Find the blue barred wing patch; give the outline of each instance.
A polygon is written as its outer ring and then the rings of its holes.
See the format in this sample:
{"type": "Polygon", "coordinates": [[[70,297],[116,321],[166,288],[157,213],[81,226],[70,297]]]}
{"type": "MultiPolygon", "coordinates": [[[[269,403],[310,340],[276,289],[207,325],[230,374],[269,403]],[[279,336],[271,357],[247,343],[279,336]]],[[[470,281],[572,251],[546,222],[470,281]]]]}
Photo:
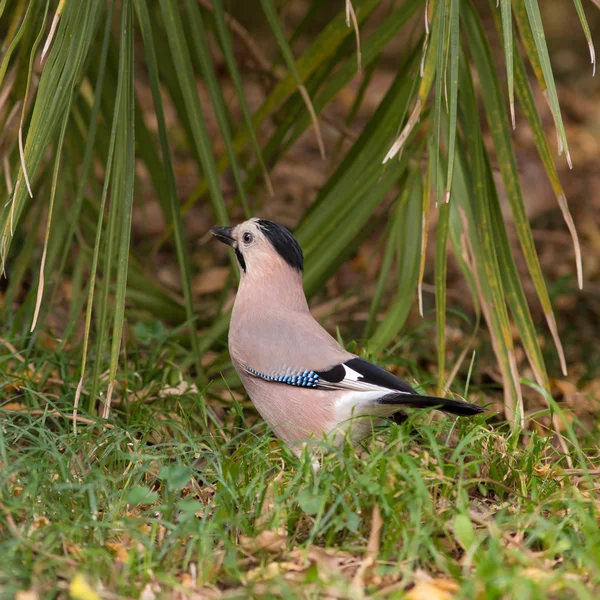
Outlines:
{"type": "Polygon", "coordinates": [[[293,371],[282,374],[276,373],[270,374],[262,373],[245,364],[246,370],[253,375],[267,381],[285,384],[298,387],[315,388],[317,387],[319,380],[319,375],[315,372],[311,370],[299,371],[293,371]]]}

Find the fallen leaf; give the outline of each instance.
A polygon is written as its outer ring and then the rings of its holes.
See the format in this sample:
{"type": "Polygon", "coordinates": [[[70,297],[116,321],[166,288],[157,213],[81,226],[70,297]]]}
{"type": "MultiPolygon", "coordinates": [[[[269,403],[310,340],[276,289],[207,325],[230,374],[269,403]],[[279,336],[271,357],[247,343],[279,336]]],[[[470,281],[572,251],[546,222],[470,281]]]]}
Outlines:
{"type": "Polygon", "coordinates": [[[372,512],[371,529],[367,546],[365,557],[362,561],[353,579],[353,585],[359,589],[364,590],[366,584],[374,578],[374,568],[379,551],[381,530],[383,523],[380,512],[379,507],[375,505],[372,512]]]}
{"type": "Polygon", "coordinates": [[[340,564],[350,556],[346,553],[341,551],[326,550],[317,546],[311,546],[307,549],[296,549],[289,553],[289,557],[303,564],[308,560],[311,564],[315,564],[321,577],[326,578],[340,573],[340,564]]]}
{"type": "Polygon", "coordinates": [[[380,536],[383,523],[379,508],[376,504],[373,508],[372,514],[371,529],[367,546],[366,554],[376,559],[379,552],[380,536]]]}
{"type": "Polygon", "coordinates": [[[81,546],[69,543],[65,543],[65,549],[67,553],[68,554],[78,558],[81,558],[82,554],[83,551],[81,546]]]}
{"type": "Polygon", "coordinates": [[[121,541],[105,541],[105,547],[109,550],[115,554],[117,561],[123,563],[127,563],[129,559],[129,549],[125,543],[121,541]]]}
{"type": "Polygon", "coordinates": [[[248,582],[256,582],[263,581],[275,578],[290,570],[286,563],[273,562],[263,566],[257,567],[248,571],[245,576],[245,580],[248,582]]]}
{"type": "Polygon", "coordinates": [[[139,597],[139,600],[156,600],[157,594],[160,593],[160,588],[157,583],[150,582],[145,585],[139,597]]]}
{"type": "Polygon", "coordinates": [[[28,410],[25,404],[17,402],[10,402],[8,403],[0,406],[3,410],[7,410],[19,412],[27,412],[28,410]]]}
{"type": "Polygon", "coordinates": [[[187,393],[191,393],[198,394],[198,389],[195,384],[191,384],[186,381],[182,379],[177,385],[173,386],[167,386],[162,389],[158,392],[158,397],[163,398],[173,396],[181,396],[187,393]]]}
{"type": "Polygon", "coordinates": [[[247,552],[254,553],[260,551],[265,551],[271,553],[279,553],[284,551],[286,547],[287,538],[283,535],[271,530],[264,530],[261,533],[254,537],[240,536],[240,544],[247,552]]]}
{"type": "Polygon", "coordinates": [[[50,522],[48,518],[44,516],[39,516],[34,519],[32,523],[31,528],[33,530],[37,530],[50,524],[50,522]]]}
{"type": "Polygon", "coordinates": [[[98,594],[90,585],[85,578],[83,574],[77,573],[71,581],[69,588],[69,591],[72,598],[76,600],[100,600],[100,596],[98,594]]]}
{"type": "Polygon", "coordinates": [[[549,573],[541,569],[534,567],[529,567],[522,570],[521,573],[522,576],[534,582],[539,582],[549,577],[549,573]]]}
{"type": "Polygon", "coordinates": [[[550,464],[546,463],[547,464],[537,465],[534,466],[534,470],[537,476],[542,477],[543,477],[547,476],[550,471],[550,467],[551,468],[550,464]]]}
{"type": "Polygon", "coordinates": [[[450,579],[434,579],[427,581],[418,582],[406,595],[407,600],[453,600],[454,594],[458,591],[459,587],[458,583],[454,580],[450,579]]]}
{"type": "Polygon", "coordinates": [[[40,598],[39,597],[38,593],[32,590],[26,590],[28,591],[21,590],[23,591],[17,591],[15,595],[14,600],[37,600],[40,598]]]}

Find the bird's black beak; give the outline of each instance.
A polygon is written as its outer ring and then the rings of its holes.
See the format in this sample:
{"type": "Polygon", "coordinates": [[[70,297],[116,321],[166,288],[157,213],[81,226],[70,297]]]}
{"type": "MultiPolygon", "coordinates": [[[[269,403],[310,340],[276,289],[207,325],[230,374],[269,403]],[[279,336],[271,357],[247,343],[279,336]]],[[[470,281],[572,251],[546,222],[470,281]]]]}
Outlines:
{"type": "Polygon", "coordinates": [[[231,235],[233,227],[216,227],[211,229],[212,235],[220,241],[228,245],[233,246],[235,242],[235,240],[231,235]]]}

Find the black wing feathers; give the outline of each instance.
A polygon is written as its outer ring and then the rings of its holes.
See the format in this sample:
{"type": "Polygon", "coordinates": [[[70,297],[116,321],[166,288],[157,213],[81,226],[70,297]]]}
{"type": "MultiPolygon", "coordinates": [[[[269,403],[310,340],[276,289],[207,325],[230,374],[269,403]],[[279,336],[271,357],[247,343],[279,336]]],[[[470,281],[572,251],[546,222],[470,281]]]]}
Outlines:
{"type": "Polygon", "coordinates": [[[401,379],[390,373],[384,369],[366,360],[357,357],[343,363],[361,375],[361,380],[367,383],[383,387],[400,391],[409,394],[418,394],[413,388],[401,379]]]}
{"type": "Polygon", "coordinates": [[[441,398],[416,394],[395,394],[391,393],[382,397],[378,400],[379,404],[395,405],[413,408],[436,408],[445,412],[459,416],[469,416],[485,412],[484,408],[464,401],[445,398],[441,398]]]}
{"type": "Polygon", "coordinates": [[[342,383],[347,377],[352,378],[349,383],[356,377],[356,381],[376,386],[390,390],[390,394],[383,394],[376,402],[380,404],[394,405],[407,407],[418,408],[437,408],[445,412],[460,416],[467,416],[484,412],[483,408],[464,401],[420,395],[409,384],[382,368],[363,359],[357,357],[324,371],[316,372],[320,379],[331,384],[342,383]],[[348,372],[346,368],[350,369],[356,373],[357,377],[348,372]]]}
{"type": "Polygon", "coordinates": [[[344,380],[346,375],[346,371],[341,363],[325,371],[315,371],[319,378],[330,383],[338,383],[344,380]]]}

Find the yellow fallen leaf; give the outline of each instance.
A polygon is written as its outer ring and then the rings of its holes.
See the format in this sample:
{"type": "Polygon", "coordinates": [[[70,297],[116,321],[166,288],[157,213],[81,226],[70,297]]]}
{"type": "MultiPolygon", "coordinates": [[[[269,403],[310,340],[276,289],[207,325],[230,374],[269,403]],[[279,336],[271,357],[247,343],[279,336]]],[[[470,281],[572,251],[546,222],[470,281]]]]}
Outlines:
{"type": "Polygon", "coordinates": [[[68,555],[71,555],[75,557],[81,557],[82,553],[82,547],[78,545],[69,543],[67,543],[69,542],[65,543],[65,549],[68,555]]]}
{"type": "Polygon", "coordinates": [[[98,594],[90,585],[85,578],[83,574],[77,573],[72,580],[69,587],[69,591],[72,598],[76,600],[100,600],[100,596],[98,594]]]}
{"type": "Polygon", "coordinates": [[[36,530],[46,526],[50,524],[50,522],[48,518],[44,516],[39,516],[34,519],[32,524],[31,527],[32,530],[36,530]]]}
{"type": "Polygon", "coordinates": [[[550,573],[538,568],[534,567],[529,567],[522,570],[521,573],[522,576],[534,582],[539,582],[549,577],[550,573]]]}
{"type": "Polygon", "coordinates": [[[459,588],[458,584],[454,580],[448,579],[435,579],[430,581],[417,583],[406,595],[407,600],[453,600],[454,594],[459,588]]]}
{"type": "Polygon", "coordinates": [[[245,578],[247,582],[260,582],[276,578],[288,571],[286,563],[271,562],[265,566],[262,566],[251,569],[247,572],[245,578]]]}
{"type": "Polygon", "coordinates": [[[116,561],[123,563],[127,563],[129,559],[129,550],[127,546],[121,541],[105,541],[105,547],[116,555],[116,561]]]}
{"type": "Polygon", "coordinates": [[[449,578],[438,578],[431,581],[435,586],[452,594],[456,593],[460,589],[460,585],[456,580],[449,578]]]}
{"type": "Polygon", "coordinates": [[[546,463],[547,464],[539,464],[534,466],[534,470],[537,476],[542,477],[546,477],[549,473],[551,468],[550,464],[546,463]]]}
{"type": "Polygon", "coordinates": [[[3,410],[7,410],[19,412],[27,412],[28,410],[27,406],[22,403],[18,402],[10,402],[0,406],[3,410]]]}

